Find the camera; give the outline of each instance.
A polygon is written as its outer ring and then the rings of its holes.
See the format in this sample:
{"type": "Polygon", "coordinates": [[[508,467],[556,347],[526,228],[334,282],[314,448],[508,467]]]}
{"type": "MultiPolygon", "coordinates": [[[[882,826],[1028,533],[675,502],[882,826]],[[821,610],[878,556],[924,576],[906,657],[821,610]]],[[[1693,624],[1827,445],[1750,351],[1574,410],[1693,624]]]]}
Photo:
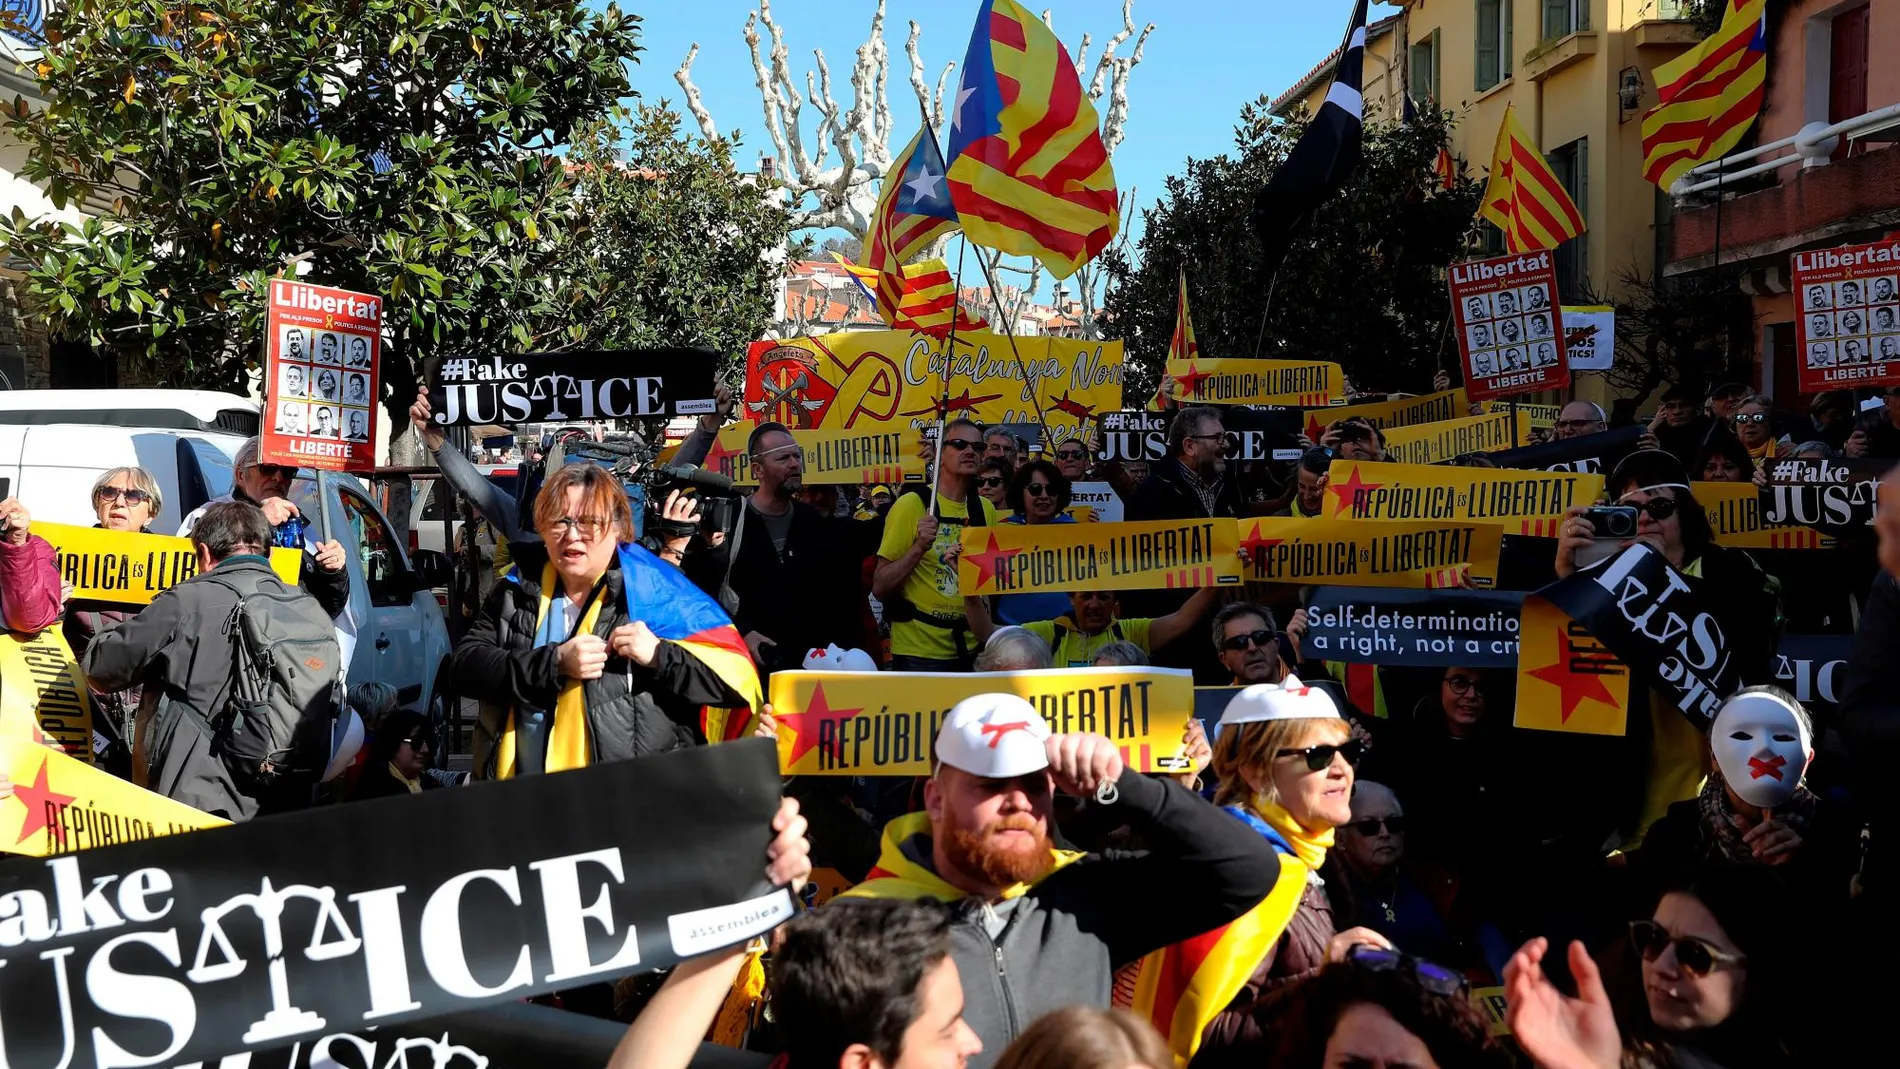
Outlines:
{"type": "Polygon", "coordinates": [[[1583,517],[1590,524],[1593,538],[1599,540],[1623,540],[1635,537],[1638,525],[1638,509],[1628,506],[1595,506],[1585,510],[1583,517]]]}
{"type": "MultiPolygon", "coordinates": [[[[635,539],[670,539],[719,530],[730,531],[737,518],[739,501],[729,477],[699,467],[654,463],[655,450],[640,437],[596,441],[583,437],[571,437],[551,443],[542,470],[554,470],[569,462],[591,462],[612,472],[626,490],[636,523],[635,539]],[[699,499],[700,517],[696,524],[667,520],[663,515],[665,500],[675,490],[694,494],[699,499]]],[[[532,491],[521,498],[524,511],[523,523],[532,525],[532,491]]],[[[534,489],[538,490],[540,472],[535,472],[534,489]]]]}

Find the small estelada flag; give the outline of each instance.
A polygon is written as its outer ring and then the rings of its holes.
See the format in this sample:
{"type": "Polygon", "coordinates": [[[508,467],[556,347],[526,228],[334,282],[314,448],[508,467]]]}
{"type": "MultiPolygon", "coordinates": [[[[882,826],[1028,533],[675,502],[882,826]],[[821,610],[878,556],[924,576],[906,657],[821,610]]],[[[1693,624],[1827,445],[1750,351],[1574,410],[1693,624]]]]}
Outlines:
{"type": "Polygon", "coordinates": [[[1615,736],[1626,734],[1631,693],[1629,668],[1568,615],[1547,600],[1533,595],[1524,600],[1520,625],[1515,726],[1520,728],[1615,736]]]}

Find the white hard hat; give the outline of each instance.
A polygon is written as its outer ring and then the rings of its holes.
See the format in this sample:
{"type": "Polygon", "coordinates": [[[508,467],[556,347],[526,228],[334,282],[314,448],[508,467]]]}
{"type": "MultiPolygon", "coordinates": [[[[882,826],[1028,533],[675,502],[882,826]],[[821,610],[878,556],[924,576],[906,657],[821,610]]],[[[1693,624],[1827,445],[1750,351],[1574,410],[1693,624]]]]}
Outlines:
{"type": "Polygon", "coordinates": [[[1289,672],[1280,684],[1254,684],[1243,689],[1230,700],[1219,720],[1219,726],[1294,719],[1341,719],[1341,715],[1331,696],[1322,689],[1304,684],[1289,672]]]}
{"type": "Polygon", "coordinates": [[[842,649],[834,643],[824,648],[811,648],[804,659],[802,667],[806,670],[821,670],[863,672],[877,672],[879,667],[867,652],[859,649],[842,649]]]}
{"type": "Polygon", "coordinates": [[[1007,779],[1042,770],[1048,765],[1044,742],[1052,734],[1045,720],[1027,700],[1011,694],[993,693],[969,697],[956,704],[946,717],[937,740],[936,759],[941,763],[983,778],[1007,779]]]}

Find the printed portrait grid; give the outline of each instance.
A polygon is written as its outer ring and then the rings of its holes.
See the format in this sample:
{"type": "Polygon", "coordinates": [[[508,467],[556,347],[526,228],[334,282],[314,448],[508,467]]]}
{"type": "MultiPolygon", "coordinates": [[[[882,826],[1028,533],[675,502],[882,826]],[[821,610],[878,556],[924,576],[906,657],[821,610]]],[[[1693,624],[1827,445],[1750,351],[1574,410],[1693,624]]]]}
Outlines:
{"type": "Polygon", "coordinates": [[[1490,293],[1466,295],[1460,302],[1473,376],[1488,377],[1555,367],[1558,363],[1557,326],[1548,285],[1539,283],[1490,293]]]}
{"type": "Polygon", "coordinates": [[[1800,287],[1802,333],[1804,337],[1803,365],[1810,370],[1900,362],[1900,272],[1829,282],[1809,282],[1800,287]]]}
{"type": "Polygon", "coordinates": [[[374,393],[371,375],[370,343],[368,336],[349,332],[286,325],[279,328],[276,394],[277,400],[272,417],[272,430],[280,434],[364,443],[370,442],[374,393]]]}

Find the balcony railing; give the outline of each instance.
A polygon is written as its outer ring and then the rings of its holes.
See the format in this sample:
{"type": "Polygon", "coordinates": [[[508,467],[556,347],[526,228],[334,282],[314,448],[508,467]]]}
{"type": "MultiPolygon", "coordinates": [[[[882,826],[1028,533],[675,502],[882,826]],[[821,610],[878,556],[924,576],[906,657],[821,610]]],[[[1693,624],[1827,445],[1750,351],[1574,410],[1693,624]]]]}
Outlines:
{"type": "Polygon", "coordinates": [[[1826,166],[1844,137],[1848,142],[1900,127],[1900,104],[1893,104],[1835,124],[1810,123],[1794,135],[1696,167],[1677,180],[1669,192],[1678,198],[1731,185],[1742,179],[1774,171],[1798,161],[1804,169],[1826,166]]]}

